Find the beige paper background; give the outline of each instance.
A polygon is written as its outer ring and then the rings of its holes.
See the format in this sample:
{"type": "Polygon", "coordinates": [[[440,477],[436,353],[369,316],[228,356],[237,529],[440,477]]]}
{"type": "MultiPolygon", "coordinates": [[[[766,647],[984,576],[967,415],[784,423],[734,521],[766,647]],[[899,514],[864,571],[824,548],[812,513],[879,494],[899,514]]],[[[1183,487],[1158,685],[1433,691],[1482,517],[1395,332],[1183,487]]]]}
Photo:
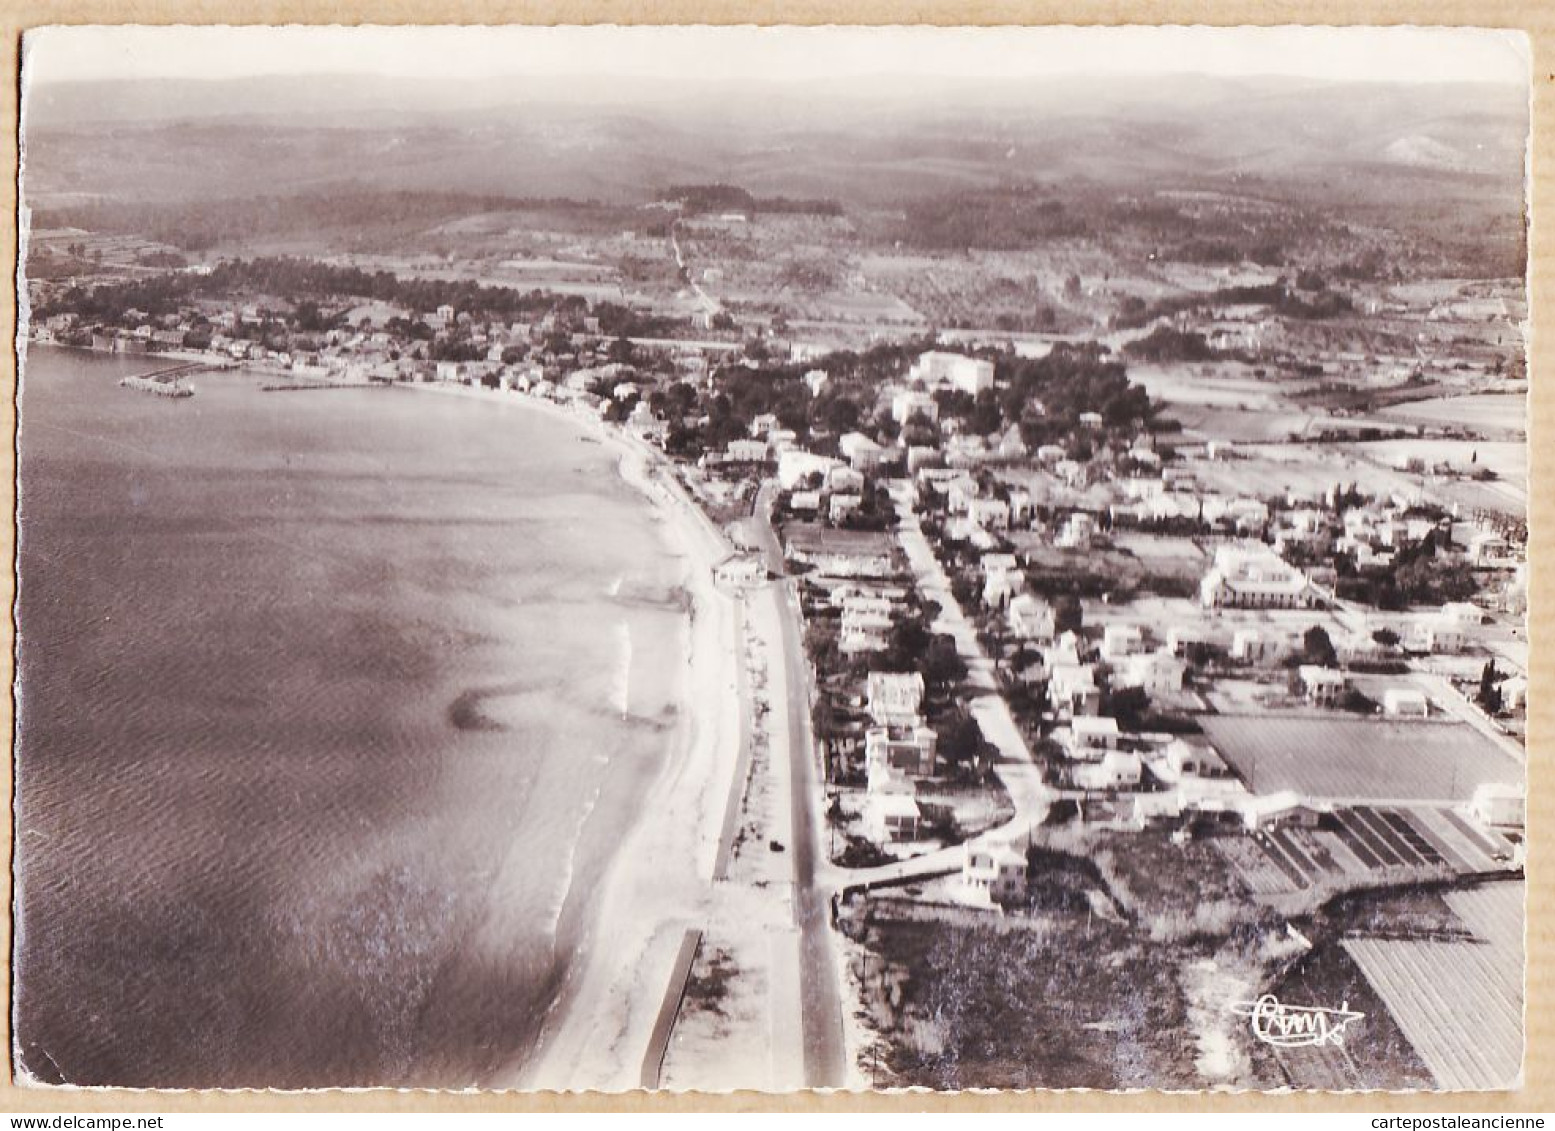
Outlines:
{"type": "MultiPolygon", "coordinates": [[[[0,175],[7,214],[15,216],[19,46],[24,29],[50,24],[134,23],[483,24],[1074,24],[1264,24],[1453,25],[1523,29],[1531,36],[1533,79],[1530,282],[1530,641],[1527,1003],[1525,1087],[1506,1093],[1261,1095],[1064,1092],[978,1093],[623,1094],[359,1092],[166,1092],[18,1088],[8,1073],[0,1083],[0,1112],[439,1111],[1027,1111],[1549,1112],[1555,1100],[1555,897],[1550,872],[1555,841],[1555,707],[1544,699],[1555,674],[1555,602],[1548,565],[1555,554],[1555,497],[1539,489],[1555,485],[1555,391],[1547,374],[1555,360],[1555,6],[1550,0],[1209,0],[939,0],[826,2],[822,0],[665,0],[659,3],[594,0],[342,0],[331,3],[277,0],[0,0],[0,63],[7,79],[0,95],[0,175]]],[[[6,302],[0,309],[0,369],[5,505],[15,517],[14,222],[0,228],[6,302]]],[[[6,894],[0,948],[10,984],[10,837],[4,839],[6,894]]],[[[7,687],[13,680],[12,620],[4,617],[1,667],[7,687]]],[[[14,598],[14,571],[0,571],[0,599],[8,611],[14,598]]],[[[4,561],[14,564],[14,523],[6,523],[2,534],[4,561]]],[[[0,1023],[7,1065],[11,1042],[8,1004],[0,1023]]],[[[11,760],[0,771],[10,813],[11,760]]],[[[4,697],[6,736],[13,734],[12,701],[4,697]]]]}

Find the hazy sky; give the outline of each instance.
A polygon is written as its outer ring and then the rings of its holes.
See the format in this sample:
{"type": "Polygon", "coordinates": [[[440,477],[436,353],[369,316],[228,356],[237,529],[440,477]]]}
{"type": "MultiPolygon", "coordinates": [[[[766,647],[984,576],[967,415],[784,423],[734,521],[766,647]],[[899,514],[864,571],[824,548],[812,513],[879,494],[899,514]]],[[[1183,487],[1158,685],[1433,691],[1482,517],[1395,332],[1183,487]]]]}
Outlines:
{"type": "Polygon", "coordinates": [[[1477,81],[1527,83],[1530,53],[1522,33],[1476,29],[1386,28],[784,28],[462,27],[354,28],[293,26],[277,28],[183,27],[58,27],[27,33],[24,69],[30,81],[149,77],[219,78],[266,74],[359,73],[432,78],[486,78],[507,75],[600,75],[808,80],[886,74],[1002,79],[1070,73],[1200,73],[1218,75],[1286,75],[1338,80],[1477,81]]]}

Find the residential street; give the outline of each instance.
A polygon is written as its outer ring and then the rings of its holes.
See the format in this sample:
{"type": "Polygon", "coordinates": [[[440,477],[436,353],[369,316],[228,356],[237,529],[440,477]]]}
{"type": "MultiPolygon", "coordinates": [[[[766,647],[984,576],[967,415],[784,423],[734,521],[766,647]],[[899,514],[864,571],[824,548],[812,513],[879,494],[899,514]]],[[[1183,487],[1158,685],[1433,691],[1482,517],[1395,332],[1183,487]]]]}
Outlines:
{"type": "Polygon", "coordinates": [[[997,684],[993,663],[985,654],[974,629],[951,592],[949,579],[930,547],[916,514],[910,481],[895,481],[891,488],[899,519],[899,537],[922,597],[939,605],[941,612],[932,627],[935,632],[951,634],[968,669],[968,680],[973,696],[969,707],[985,738],[997,748],[1000,758],[994,769],[1009,794],[1016,813],[1010,822],[986,836],[1021,836],[1043,820],[1055,795],[1045,782],[997,684]]]}

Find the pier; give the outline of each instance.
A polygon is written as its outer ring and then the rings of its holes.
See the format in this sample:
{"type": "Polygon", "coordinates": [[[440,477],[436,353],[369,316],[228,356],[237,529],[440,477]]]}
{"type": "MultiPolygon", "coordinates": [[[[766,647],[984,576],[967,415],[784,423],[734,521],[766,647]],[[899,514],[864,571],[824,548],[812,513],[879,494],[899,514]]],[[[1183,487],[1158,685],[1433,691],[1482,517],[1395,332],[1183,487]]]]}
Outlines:
{"type": "Polygon", "coordinates": [[[307,380],[301,381],[267,383],[261,386],[261,391],[268,392],[305,391],[354,388],[358,389],[373,387],[372,383],[357,381],[348,381],[307,380]]]}
{"type": "Polygon", "coordinates": [[[205,361],[186,361],[147,373],[128,376],[118,382],[119,386],[169,398],[187,398],[194,396],[194,390],[181,383],[181,378],[199,370],[220,368],[222,367],[205,361]]]}

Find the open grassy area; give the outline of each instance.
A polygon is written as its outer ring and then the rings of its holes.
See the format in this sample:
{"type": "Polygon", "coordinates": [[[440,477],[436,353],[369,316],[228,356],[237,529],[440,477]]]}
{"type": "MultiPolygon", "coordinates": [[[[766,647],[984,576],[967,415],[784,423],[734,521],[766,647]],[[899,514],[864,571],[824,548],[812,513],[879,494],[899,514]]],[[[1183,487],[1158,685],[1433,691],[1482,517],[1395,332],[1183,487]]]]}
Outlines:
{"type": "Polygon", "coordinates": [[[1059,830],[1052,848],[1035,849],[1030,904],[1004,918],[970,912],[915,920],[892,912],[885,903],[868,904],[843,926],[866,950],[851,972],[862,988],[870,1026],[881,1038],[861,1067],[880,1086],[1043,1088],[1196,1088],[1229,1081],[1248,1087],[1278,1087],[1285,1082],[1269,1050],[1222,1014],[1229,988],[1260,985],[1284,935],[1282,920],[1253,923],[1254,910],[1209,934],[1156,931],[1166,908],[1191,919],[1193,905],[1229,905],[1238,881],[1204,843],[1172,846],[1161,836],[1116,838],[1094,862],[1086,854],[1087,836],[1059,830]],[[1110,892],[1129,912],[1121,915],[1102,892],[1110,892]]]}
{"type": "Polygon", "coordinates": [[[1182,939],[1196,934],[1221,935],[1238,926],[1253,923],[1264,914],[1248,896],[1247,888],[1234,867],[1215,848],[1212,839],[1190,839],[1174,844],[1164,831],[1150,830],[1133,835],[1111,839],[1095,856],[1113,898],[1135,918],[1142,929],[1158,940],[1182,939]]]}
{"type": "Polygon", "coordinates": [[[939,923],[881,922],[869,927],[864,940],[878,963],[866,976],[871,1012],[886,1035],[886,1050],[877,1068],[881,1086],[1056,1088],[1194,1087],[1197,1083],[1191,1039],[1185,1039],[1187,1013],[1175,966],[1183,951],[1146,941],[1126,926],[1078,916],[1051,934],[1030,930],[1008,931],[939,923]]]}

